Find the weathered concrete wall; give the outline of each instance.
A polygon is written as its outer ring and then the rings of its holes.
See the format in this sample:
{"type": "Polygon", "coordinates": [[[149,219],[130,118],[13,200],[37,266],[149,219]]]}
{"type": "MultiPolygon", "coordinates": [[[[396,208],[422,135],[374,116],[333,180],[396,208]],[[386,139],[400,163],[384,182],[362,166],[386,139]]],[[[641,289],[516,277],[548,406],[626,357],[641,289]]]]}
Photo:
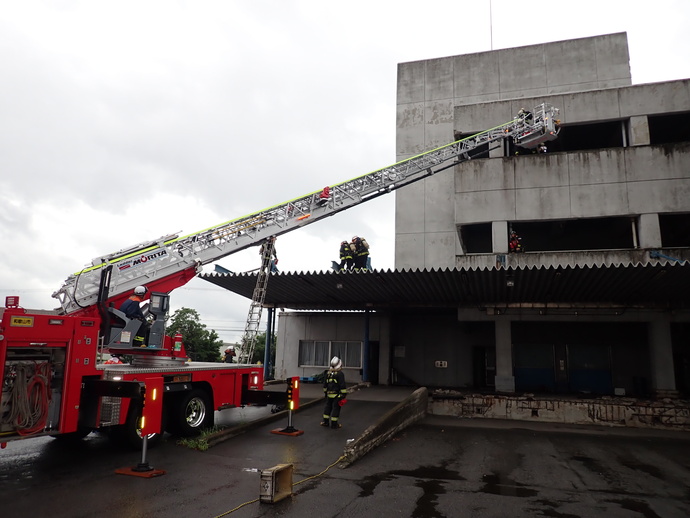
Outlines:
{"type": "Polygon", "coordinates": [[[681,212],[690,211],[688,170],[681,165],[688,162],[688,150],[668,152],[668,146],[649,147],[647,115],[690,111],[690,79],[631,86],[626,34],[617,34],[403,64],[399,65],[398,89],[397,150],[399,160],[451,141],[455,132],[470,134],[512,119],[521,106],[530,106],[546,101],[558,107],[563,124],[618,120],[627,121],[628,148],[566,153],[471,161],[456,167],[455,174],[442,173],[396,192],[396,239],[395,262],[397,269],[456,267],[456,257],[463,255],[456,225],[502,221],[526,221],[681,212]]]}
{"type": "Polygon", "coordinates": [[[565,124],[576,124],[588,122],[633,119],[637,124],[643,121],[634,118],[643,118],[649,115],[687,112],[690,106],[690,79],[684,79],[650,84],[625,86],[603,90],[581,91],[558,94],[545,94],[520,98],[509,98],[492,100],[481,104],[466,105],[458,102],[454,108],[453,119],[455,131],[465,134],[481,131],[512,119],[520,108],[534,106],[546,101],[559,108],[559,119],[565,124]]]}
{"type": "MultiPolygon", "coordinates": [[[[690,145],[685,142],[673,145],[618,148],[568,153],[538,154],[511,158],[470,161],[457,168],[455,175],[455,223],[462,224],[502,221],[535,221],[547,219],[567,219],[589,217],[622,216],[656,213],[690,212],[690,170],[686,165],[690,160],[690,145]]],[[[444,203],[448,196],[428,200],[427,204],[444,203]]],[[[427,187],[425,194],[430,195],[433,191],[427,187]]]]}
{"type": "Polygon", "coordinates": [[[347,467],[370,451],[407,427],[413,424],[425,416],[428,406],[428,390],[423,387],[418,389],[405,400],[397,405],[383,416],[374,424],[368,428],[353,442],[347,445],[344,451],[342,461],[337,465],[341,468],[347,467]]]}
{"type": "Polygon", "coordinates": [[[466,163],[456,173],[455,219],[458,224],[479,223],[497,221],[533,221],[545,219],[566,219],[587,217],[620,216],[649,213],[690,212],[690,170],[682,165],[690,159],[690,145],[679,144],[672,146],[662,146],[610,149],[586,152],[525,156],[518,159],[485,160],[466,163]]]}
{"type": "Polygon", "coordinates": [[[443,314],[403,315],[391,319],[392,332],[391,341],[395,344],[391,367],[400,378],[399,382],[408,379],[416,386],[457,387],[472,386],[473,376],[473,346],[493,344],[494,336],[492,324],[483,323],[470,328],[458,322],[456,313],[448,311],[443,314]]]}
{"type": "MultiPolygon", "coordinates": [[[[627,39],[625,33],[601,36],[400,64],[398,68],[396,151],[399,160],[452,141],[454,129],[467,128],[468,132],[482,130],[512,118],[523,102],[491,102],[509,99],[520,99],[631,85],[627,39]],[[463,106],[468,111],[460,113],[461,123],[457,106],[463,106]]],[[[396,268],[451,268],[455,266],[455,256],[462,253],[455,227],[456,217],[453,197],[453,174],[442,174],[396,192],[396,268]]],[[[486,200],[488,209],[500,206],[504,201],[499,195],[486,200]]],[[[599,103],[605,108],[611,105],[605,97],[599,103]]]]}
{"type": "MultiPolygon", "coordinates": [[[[276,352],[275,378],[282,379],[291,376],[311,377],[322,373],[327,366],[312,367],[299,365],[299,340],[339,341],[364,341],[365,317],[362,313],[336,313],[280,312],[278,322],[277,339],[279,346],[276,352]]],[[[369,341],[378,341],[380,350],[379,359],[379,377],[382,383],[387,380],[389,351],[389,329],[388,318],[372,313],[369,317],[369,341]]],[[[343,368],[347,383],[357,383],[363,380],[359,368],[343,368]]]]}
{"type": "Polygon", "coordinates": [[[450,391],[439,391],[432,393],[429,402],[428,414],[472,418],[488,418],[575,424],[584,424],[686,430],[690,430],[690,401],[673,399],[648,400],[608,397],[597,399],[581,399],[537,398],[530,396],[500,396],[454,393],[450,391]]]}

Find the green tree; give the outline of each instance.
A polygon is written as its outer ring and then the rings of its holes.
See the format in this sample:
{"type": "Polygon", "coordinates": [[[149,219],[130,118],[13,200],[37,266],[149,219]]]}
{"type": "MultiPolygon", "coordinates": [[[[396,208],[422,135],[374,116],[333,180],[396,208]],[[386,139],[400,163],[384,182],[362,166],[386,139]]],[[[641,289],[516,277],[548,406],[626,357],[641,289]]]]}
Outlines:
{"type": "Polygon", "coordinates": [[[218,352],[223,343],[215,330],[208,330],[205,325],[200,322],[200,315],[196,310],[184,307],[175,311],[167,325],[166,334],[173,337],[177,332],[181,333],[187,354],[193,361],[216,362],[222,361],[218,352]]]}

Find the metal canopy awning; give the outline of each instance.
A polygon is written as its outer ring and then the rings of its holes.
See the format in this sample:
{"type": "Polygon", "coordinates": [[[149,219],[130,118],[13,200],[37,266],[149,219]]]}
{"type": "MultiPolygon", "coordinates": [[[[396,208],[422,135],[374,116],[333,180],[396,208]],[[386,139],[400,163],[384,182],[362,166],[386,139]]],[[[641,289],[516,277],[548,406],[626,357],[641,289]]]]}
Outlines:
{"type": "MultiPolygon", "coordinates": [[[[690,263],[681,263],[599,266],[512,268],[379,271],[360,273],[313,272],[272,274],[269,281],[264,306],[304,310],[333,310],[396,309],[418,307],[479,307],[497,305],[564,305],[588,307],[594,306],[611,307],[690,308],[690,263]]],[[[251,300],[258,274],[209,273],[200,275],[202,279],[247,298],[251,300]]]]}

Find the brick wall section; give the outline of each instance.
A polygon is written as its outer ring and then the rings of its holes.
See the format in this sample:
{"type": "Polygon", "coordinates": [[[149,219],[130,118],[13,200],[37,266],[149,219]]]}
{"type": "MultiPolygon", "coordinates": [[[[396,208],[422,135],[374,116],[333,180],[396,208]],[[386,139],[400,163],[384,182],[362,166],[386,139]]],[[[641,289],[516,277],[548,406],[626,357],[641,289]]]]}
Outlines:
{"type": "Polygon", "coordinates": [[[638,428],[647,428],[683,430],[690,431],[690,401],[686,400],[666,398],[658,400],[643,400],[628,398],[607,397],[584,399],[550,398],[538,398],[531,396],[517,396],[461,394],[450,391],[438,391],[433,393],[429,399],[428,413],[434,415],[479,418],[488,418],[575,424],[591,424],[638,428]]]}
{"type": "Polygon", "coordinates": [[[428,390],[422,387],[413,392],[409,397],[401,402],[383,416],[374,424],[368,428],[354,441],[345,447],[342,458],[337,467],[345,468],[379,445],[383,443],[402,430],[421,419],[425,416],[429,405],[428,390]]]}

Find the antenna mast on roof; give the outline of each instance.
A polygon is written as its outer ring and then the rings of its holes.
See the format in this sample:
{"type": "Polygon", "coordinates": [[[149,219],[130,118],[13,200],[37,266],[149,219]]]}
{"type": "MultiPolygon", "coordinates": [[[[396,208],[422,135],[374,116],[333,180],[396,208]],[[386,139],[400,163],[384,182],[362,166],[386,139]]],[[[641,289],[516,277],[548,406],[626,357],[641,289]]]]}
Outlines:
{"type": "Polygon", "coordinates": [[[492,0],[489,0],[490,14],[490,50],[493,50],[493,40],[492,21],[492,0]]]}

